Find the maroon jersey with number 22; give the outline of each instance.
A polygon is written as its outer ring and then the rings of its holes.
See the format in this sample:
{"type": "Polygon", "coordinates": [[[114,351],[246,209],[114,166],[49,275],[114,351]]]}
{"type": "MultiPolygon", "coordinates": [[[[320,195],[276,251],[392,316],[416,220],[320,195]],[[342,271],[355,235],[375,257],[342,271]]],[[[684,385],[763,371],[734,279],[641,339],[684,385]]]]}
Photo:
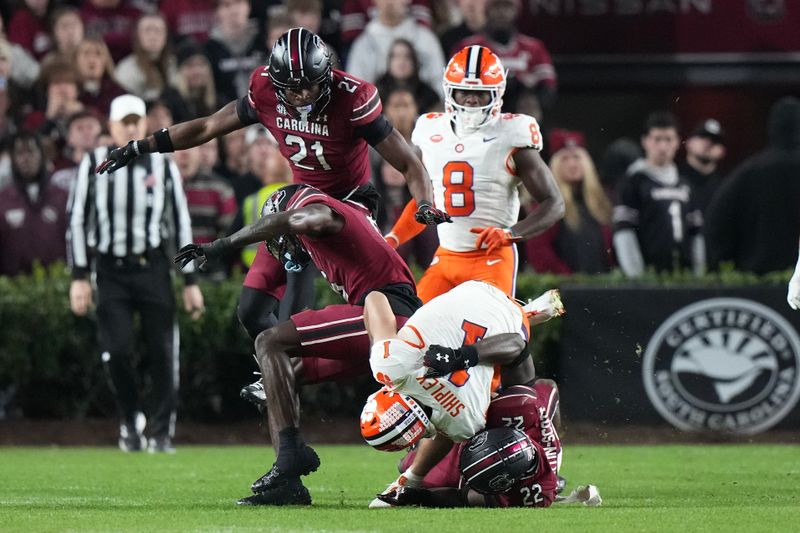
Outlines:
{"type": "Polygon", "coordinates": [[[294,182],[311,185],[337,198],[344,197],[354,189],[369,182],[370,174],[367,143],[358,133],[357,128],[369,124],[381,115],[382,105],[375,86],[334,68],[331,99],[321,114],[304,121],[291,112],[280,102],[265,66],[254,71],[251,77],[248,97],[261,122],[277,140],[282,155],[292,163],[294,182]]]}

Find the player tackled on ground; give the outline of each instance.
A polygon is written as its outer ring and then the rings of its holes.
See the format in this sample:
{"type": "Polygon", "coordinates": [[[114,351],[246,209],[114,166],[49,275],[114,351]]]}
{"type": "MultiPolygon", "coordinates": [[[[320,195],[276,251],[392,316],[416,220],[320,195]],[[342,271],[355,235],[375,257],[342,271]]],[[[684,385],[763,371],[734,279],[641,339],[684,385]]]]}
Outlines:
{"type": "Polygon", "coordinates": [[[255,495],[238,500],[241,505],[266,505],[311,504],[311,497],[299,478],[316,470],[320,463],[317,453],[301,439],[299,428],[299,401],[292,357],[301,358],[299,373],[305,383],[335,380],[364,373],[369,370],[368,357],[370,346],[362,315],[365,296],[375,290],[384,296],[393,327],[401,327],[421,303],[416,296],[413,277],[405,263],[384,240],[367,214],[360,208],[335,199],[315,188],[303,185],[290,185],[273,193],[265,205],[265,214],[259,221],[228,237],[203,245],[187,245],[175,258],[184,265],[197,258],[202,262],[220,258],[229,250],[265,240],[266,249],[288,269],[302,268],[312,261],[330,284],[348,303],[343,305],[332,305],[320,310],[308,310],[292,315],[291,319],[257,335],[255,345],[268,405],[267,416],[271,438],[277,457],[273,467],[251,486],[255,495]]]}

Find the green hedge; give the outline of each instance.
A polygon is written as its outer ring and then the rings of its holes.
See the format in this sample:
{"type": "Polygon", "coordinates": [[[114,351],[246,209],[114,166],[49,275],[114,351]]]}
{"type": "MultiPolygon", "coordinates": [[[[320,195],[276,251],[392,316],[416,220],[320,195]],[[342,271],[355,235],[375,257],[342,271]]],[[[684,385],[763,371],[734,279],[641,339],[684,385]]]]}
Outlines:
{"type": "MultiPolygon", "coordinates": [[[[57,417],[73,418],[114,415],[114,403],[107,386],[96,343],[96,329],[92,318],[78,318],[71,314],[68,304],[69,277],[62,264],[47,269],[37,268],[32,275],[13,278],[0,277],[0,416],[57,417]]],[[[241,277],[221,283],[202,283],[207,313],[194,322],[183,311],[179,313],[181,333],[181,417],[198,420],[234,420],[253,416],[254,411],[237,397],[239,388],[253,379],[252,373],[257,367],[251,356],[252,346],[234,316],[241,285],[241,277]]],[[[306,388],[303,392],[304,410],[323,414],[357,414],[364,395],[377,387],[368,377],[349,384],[325,384],[306,388]]],[[[789,276],[786,272],[760,277],[725,270],[721,273],[698,279],[687,273],[668,275],[649,274],[635,283],[643,285],[718,285],[785,284],[789,276]]],[[[618,272],[606,275],[562,277],[550,275],[523,274],[518,277],[517,296],[522,299],[538,296],[546,289],[570,283],[610,286],[632,284],[618,272]]],[[[558,319],[537,328],[534,335],[533,348],[539,371],[546,375],[552,372],[560,332],[558,319]]],[[[330,290],[324,280],[318,279],[316,307],[340,302],[339,297],[330,290]]],[[[175,288],[180,303],[180,287],[175,288]]]]}

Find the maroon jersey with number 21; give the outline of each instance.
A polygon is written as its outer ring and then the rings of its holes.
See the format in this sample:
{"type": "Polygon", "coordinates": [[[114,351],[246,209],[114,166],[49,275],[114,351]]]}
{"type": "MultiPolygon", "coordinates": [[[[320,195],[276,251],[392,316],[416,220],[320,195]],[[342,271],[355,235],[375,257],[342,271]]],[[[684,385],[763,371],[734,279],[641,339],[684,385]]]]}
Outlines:
{"type": "Polygon", "coordinates": [[[367,142],[359,135],[357,128],[369,124],[381,115],[382,105],[375,86],[334,68],[330,102],[319,116],[312,116],[304,122],[280,102],[265,66],[254,71],[251,77],[248,97],[261,122],[277,140],[282,155],[292,163],[294,182],[311,185],[326,193],[338,198],[344,197],[354,189],[369,182],[370,174],[367,142]]]}

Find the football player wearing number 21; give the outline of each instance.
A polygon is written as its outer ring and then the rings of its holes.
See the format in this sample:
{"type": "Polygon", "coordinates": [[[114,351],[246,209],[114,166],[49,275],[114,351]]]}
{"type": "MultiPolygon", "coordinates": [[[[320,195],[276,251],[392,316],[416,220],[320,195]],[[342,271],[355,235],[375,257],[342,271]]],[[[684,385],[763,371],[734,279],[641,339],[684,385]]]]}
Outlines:
{"type": "MultiPolygon", "coordinates": [[[[430,266],[418,284],[418,295],[424,303],[468,280],[480,280],[494,285],[510,296],[514,296],[517,264],[516,242],[529,239],[543,232],[564,216],[564,202],[550,170],[539,154],[543,146],[539,126],[532,116],[500,112],[506,81],[506,73],[499,59],[489,48],[475,45],[462,49],[449,60],[443,79],[446,113],[428,113],[419,118],[412,135],[412,142],[421,152],[422,159],[431,176],[435,202],[452,217],[453,223],[437,227],[440,245],[430,266]],[[523,219],[517,222],[520,205],[518,188],[521,182],[538,205],[523,219]]],[[[421,232],[425,227],[414,220],[417,204],[412,200],[386,238],[390,245],[397,247],[421,232]]]]}

